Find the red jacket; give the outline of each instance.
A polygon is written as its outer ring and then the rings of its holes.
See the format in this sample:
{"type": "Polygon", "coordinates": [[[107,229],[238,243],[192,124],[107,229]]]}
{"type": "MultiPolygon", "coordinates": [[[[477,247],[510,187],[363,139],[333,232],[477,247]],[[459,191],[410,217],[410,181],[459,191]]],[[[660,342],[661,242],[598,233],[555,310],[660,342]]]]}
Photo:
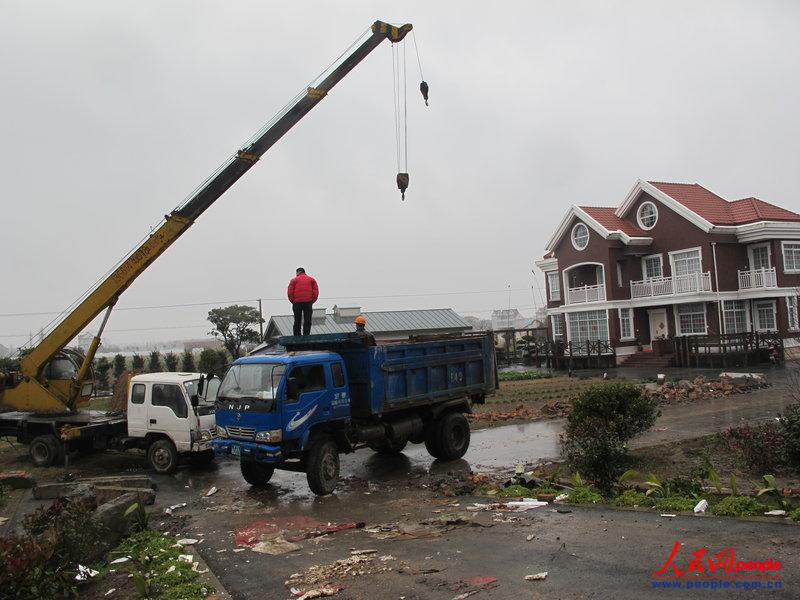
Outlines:
{"type": "Polygon", "coordinates": [[[303,272],[290,280],[287,292],[288,298],[291,303],[314,302],[318,299],[319,293],[318,284],[314,278],[304,273],[303,272]]]}

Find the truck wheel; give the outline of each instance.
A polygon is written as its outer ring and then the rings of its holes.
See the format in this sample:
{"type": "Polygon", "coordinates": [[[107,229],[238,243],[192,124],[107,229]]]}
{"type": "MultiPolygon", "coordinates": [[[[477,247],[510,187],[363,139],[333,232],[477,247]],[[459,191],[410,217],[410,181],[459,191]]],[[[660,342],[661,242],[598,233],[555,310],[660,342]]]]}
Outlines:
{"type": "Polygon", "coordinates": [[[39,467],[47,467],[52,466],[61,462],[63,455],[63,447],[60,441],[52,434],[36,436],[31,442],[29,446],[29,455],[34,464],[39,467]]]}
{"type": "Polygon", "coordinates": [[[338,482],[340,465],[338,448],[332,439],[325,437],[319,439],[312,445],[308,455],[306,472],[308,484],[313,493],[317,495],[327,495],[333,492],[338,482]]]}
{"type": "Polygon", "coordinates": [[[438,431],[440,422],[437,420],[428,425],[426,429],[424,441],[427,452],[435,458],[443,458],[441,448],[440,448],[438,431]]]}
{"type": "Polygon", "coordinates": [[[257,487],[265,487],[270,480],[275,470],[272,466],[260,463],[250,460],[240,460],[240,467],[241,473],[246,482],[252,486],[257,487]]]}
{"type": "Polygon", "coordinates": [[[438,448],[441,454],[437,458],[448,460],[455,460],[461,458],[466,452],[469,446],[470,440],[470,430],[469,423],[462,413],[451,412],[442,416],[437,428],[438,448]]]}
{"type": "Polygon", "coordinates": [[[177,469],[179,457],[176,449],[173,443],[169,440],[163,438],[155,441],[149,446],[147,454],[148,460],[155,471],[161,474],[168,474],[172,473],[177,469]]]}
{"type": "Polygon", "coordinates": [[[386,441],[381,443],[371,444],[369,446],[372,450],[379,454],[386,455],[392,455],[401,453],[407,445],[408,440],[398,440],[386,441]]]}

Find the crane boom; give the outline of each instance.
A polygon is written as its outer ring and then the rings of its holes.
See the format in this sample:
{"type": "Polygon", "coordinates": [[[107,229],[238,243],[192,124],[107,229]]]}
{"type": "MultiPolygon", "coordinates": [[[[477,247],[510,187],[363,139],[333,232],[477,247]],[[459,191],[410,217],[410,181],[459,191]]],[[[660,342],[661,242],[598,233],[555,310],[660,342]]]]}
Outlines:
{"type": "Polygon", "coordinates": [[[45,380],[42,372],[47,363],[104,310],[110,311],[120,294],[151,264],[194,223],[196,219],[220,197],[243,175],[284,135],[323,99],[327,93],[385,39],[393,43],[401,41],[412,28],[411,23],[398,27],[377,20],[371,27],[372,34],[337,65],[316,87],[311,88],[273,124],[245,147],[241,149],[213,176],[206,181],[187,202],[165,217],[165,221],[81,302],[58,323],[46,337],[21,359],[19,376],[0,386],[0,403],[21,410],[41,412],[61,412],[74,409],[79,399],[87,395],[83,393],[85,377],[98,346],[102,328],[94,340],[76,376],[69,381],[45,380]]]}

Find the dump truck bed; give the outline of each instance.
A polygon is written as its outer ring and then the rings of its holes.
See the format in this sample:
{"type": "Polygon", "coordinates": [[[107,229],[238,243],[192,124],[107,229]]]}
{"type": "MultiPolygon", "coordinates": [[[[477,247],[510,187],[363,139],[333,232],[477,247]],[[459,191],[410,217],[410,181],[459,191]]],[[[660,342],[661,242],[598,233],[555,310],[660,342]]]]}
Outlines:
{"type": "Polygon", "coordinates": [[[480,334],[434,337],[411,341],[376,345],[371,335],[352,333],[279,338],[280,344],[290,351],[326,350],[338,353],[344,359],[348,372],[351,394],[351,415],[356,418],[365,418],[412,407],[434,404],[457,398],[471,397],[479,403],[496,389],[497,381],[493,339],[490,335],[480,334]]]}

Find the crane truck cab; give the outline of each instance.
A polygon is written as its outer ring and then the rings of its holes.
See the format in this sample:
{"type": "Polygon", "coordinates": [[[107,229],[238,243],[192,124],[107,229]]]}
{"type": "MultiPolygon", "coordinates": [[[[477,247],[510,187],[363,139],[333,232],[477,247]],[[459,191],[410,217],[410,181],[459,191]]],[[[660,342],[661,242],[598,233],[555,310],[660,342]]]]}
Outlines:
{"type": "Polygon", "coordinates": [[[36,466],[45,467],[64,463],[65,455],[72,451],[116,450],[123,451],[134,449],[144,450],[151,466],[157,473],[171,473],[177,468],[182,458],[189,458],[198,463],[210,462],[215,457],[211,443],[215,433],[215,401],[220,382],[219,378],[198,373],[182,373],[167,372],[143,374],[132,377],[127,388],[126,412],[76,411],[55,415],[24,412],[0,412],[0,436],[14,437],[18,441],[29,445],[29,455],[36,466]]]}

